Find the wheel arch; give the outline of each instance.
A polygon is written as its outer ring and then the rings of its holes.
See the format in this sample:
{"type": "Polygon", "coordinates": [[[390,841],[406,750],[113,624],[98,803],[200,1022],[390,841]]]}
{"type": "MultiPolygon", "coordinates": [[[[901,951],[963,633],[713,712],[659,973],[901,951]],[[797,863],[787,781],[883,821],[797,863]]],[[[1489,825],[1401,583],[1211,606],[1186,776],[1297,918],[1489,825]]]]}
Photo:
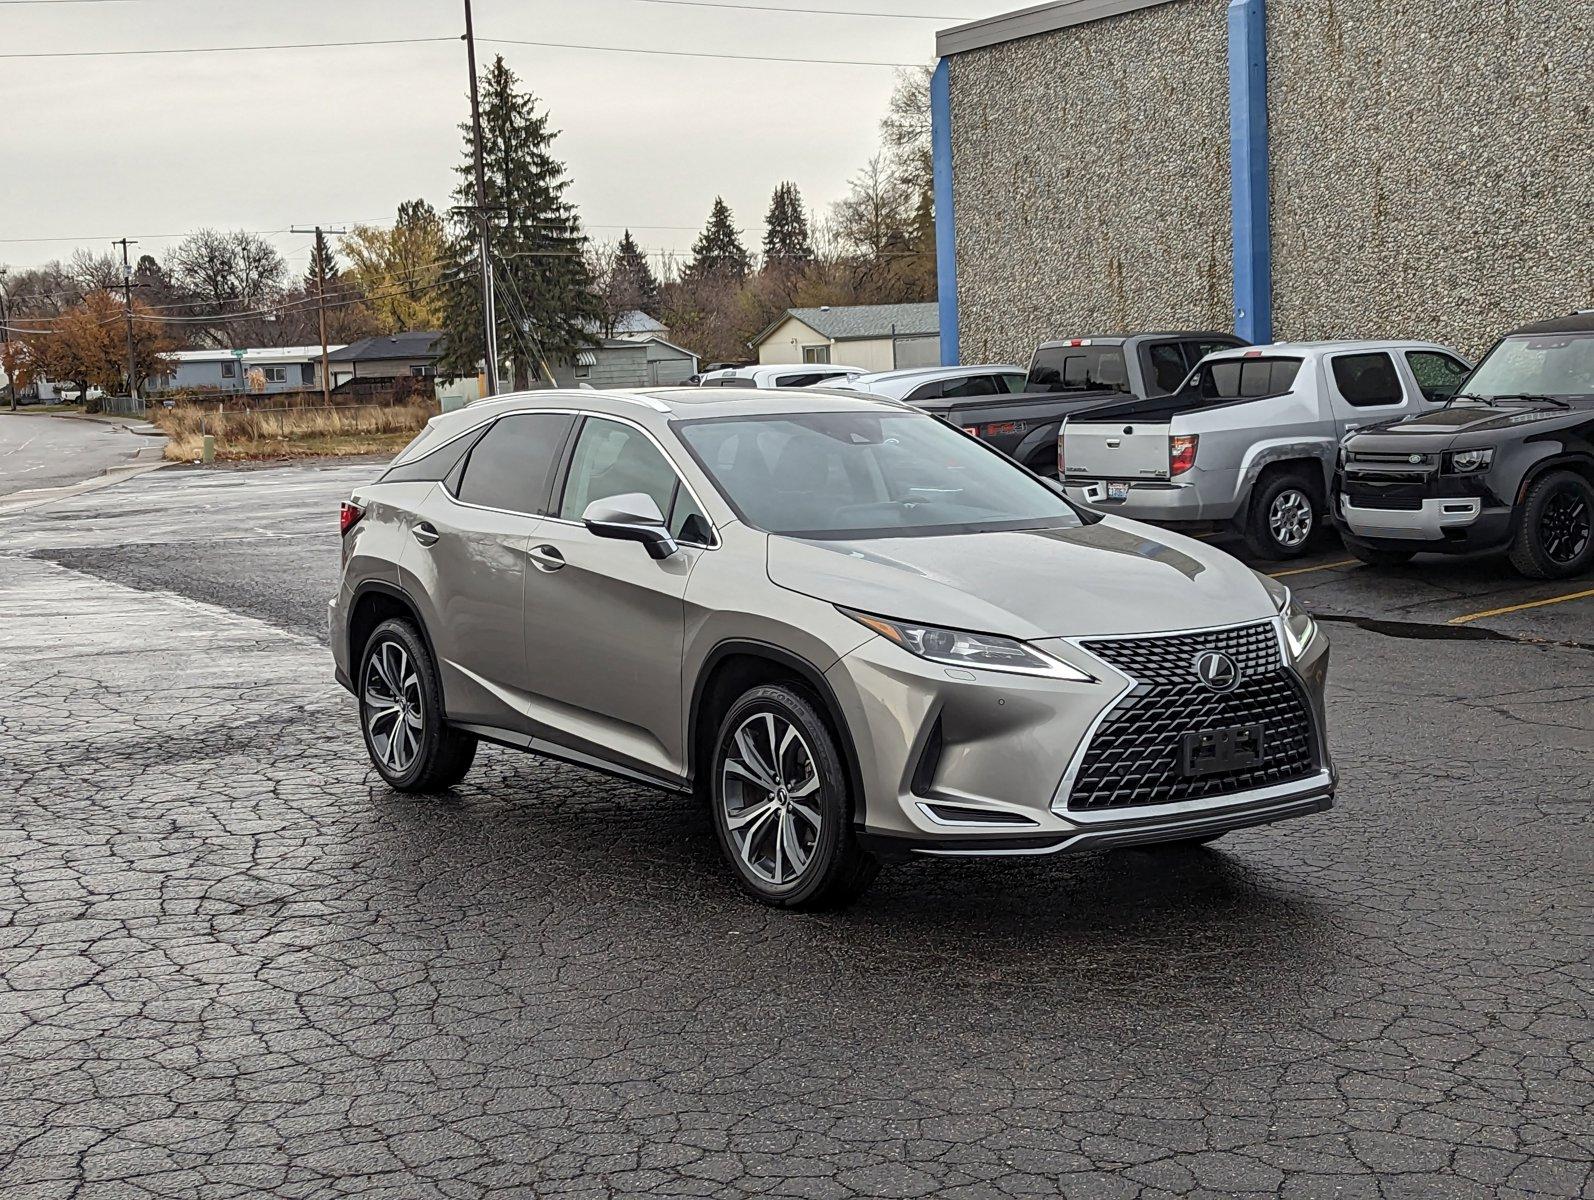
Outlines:
{"type": "Polygon", "coordinates": [[[854,824],[863,824],[865,803],[860,764],[850,730],[840,704],[824,673],[804,658],[780,646],[751,639],[729,639],[716,645],[706,658],[692,690],[687,729],[687,780],[700,790],[707,779],[699,769],[713,753],[712,741],[718,727],[718,716],[741,694],[760,683],[795,682],[815,699],[840,751],[855,801],[853,806],[854,824]]]}
{"type": "MultiPolygon", "coordinates": [[[[357,587],[350,601],[346,640],[346,651],[352,677],[358,674],[360,658],[372,631],[385,620],[396,618],[407,619],[414,624],[435,666],[439,661],[428,629],[414,600],[397,585],[377,580],[368,580],[357,587]]],[[[356,690],[357,684],[349,689],[356,690]]]]}
{"type": "Polygon", "coordinates": [[[1519,510],[1530,488],[1547,473],[1560,469],[1570,470],[1594,486],[1594,457],[1574,450],[1556,453],[1536,461],[1525,470],[1517,486],[1513,500],[1513,507],[1519,510]]]}

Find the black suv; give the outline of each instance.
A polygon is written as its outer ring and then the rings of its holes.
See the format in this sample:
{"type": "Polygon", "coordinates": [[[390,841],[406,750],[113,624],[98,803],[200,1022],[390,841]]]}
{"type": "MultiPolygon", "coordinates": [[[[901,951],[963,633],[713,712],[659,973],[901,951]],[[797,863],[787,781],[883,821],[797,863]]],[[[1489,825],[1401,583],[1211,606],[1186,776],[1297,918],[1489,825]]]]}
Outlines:
{"type": "Polygon", "coordinates": [[[1516,569],[1534,578],[1566,578],[1594,568],[1594,310],[1528,325],[1500,339],[1442,408],[1354,433],[1341,443],[1335,477],[1333,512],[1352,555],[1378,565],[1404,562],[1418,552],[1507,551],[1516,569]]]}

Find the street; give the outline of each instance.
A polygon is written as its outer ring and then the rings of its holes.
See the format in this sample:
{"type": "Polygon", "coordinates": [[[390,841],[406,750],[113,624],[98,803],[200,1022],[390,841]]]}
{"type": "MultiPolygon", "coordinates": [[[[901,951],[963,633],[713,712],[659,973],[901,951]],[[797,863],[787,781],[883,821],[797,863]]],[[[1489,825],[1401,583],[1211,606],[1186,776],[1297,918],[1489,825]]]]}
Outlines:
{"type": "MultiPolygon", "coordinates": [[[[141,422],[131,420],[119,423],[36,414],[13,414],[0,412],[0,498],[77,483],[98,476],[110,468],[128,465],[143,452],[160,446],[160,439],[145,438],[131,433],[127,427],[141,422]]],[[[155,448],[152,458],[159,460],[159,451],[155,448]]]]}
{"type": "MultiPolygon", "coordinates": [[[[1343,784],[1332,813],[1233,834],[1209,850],[895,865],[853,909],[815,916],[763,909],[740,898],[720,864],[707,818],[685,799],[487,746],[463,785],[442,798],[399,797],[368,768],[352,698],[333,683],[324,623],[338,572],[337,504],[372,468],[369,463],[234,470],[168,469],[0,520],[0,1036],[0,1195],[11,1198],[247,1196],[600,1196],[1539,1197],[1594,1197],[1594,604],[1588,579],[1530,584],[1499,564],[1430,560],[1384,572],[1354,564],[1334,543],[1309,559],[1269,566],[1324,620],[1333,644],[1329,729],[1343,784]]],[[[129,441],[42,418],[0,421],[0,455],[28,435],[129,441]]]]}

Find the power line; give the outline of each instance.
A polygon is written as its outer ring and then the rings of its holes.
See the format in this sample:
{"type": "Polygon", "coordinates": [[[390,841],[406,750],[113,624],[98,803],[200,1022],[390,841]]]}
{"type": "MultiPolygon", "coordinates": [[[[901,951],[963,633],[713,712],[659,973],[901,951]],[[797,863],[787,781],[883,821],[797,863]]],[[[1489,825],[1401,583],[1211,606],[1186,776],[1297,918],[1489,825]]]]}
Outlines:
{"type": "MultiPolygon", "coordinates": [[[[453,42],[460,39],[452,36],[321,42],[312,42],[171,48],[113,49],[0,53],[0,60],[22,60],[100,57],[161,56],[282,50],[360,47],[453,42]]],[[[629,47],[505,38],[477,38],[481,43],[622,54],[741,61],[909,69],[925,64],[892,61],[860,60],[629,47]]]]}

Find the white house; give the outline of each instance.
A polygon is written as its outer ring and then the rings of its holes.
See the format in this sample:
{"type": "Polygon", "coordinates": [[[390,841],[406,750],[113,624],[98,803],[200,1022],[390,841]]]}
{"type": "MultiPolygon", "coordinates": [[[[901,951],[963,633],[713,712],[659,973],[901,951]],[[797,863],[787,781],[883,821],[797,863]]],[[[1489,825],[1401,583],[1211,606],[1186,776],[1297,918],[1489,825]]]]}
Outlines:
{"type": "Polygon", "coordinates": [[[939,306],[934,303],[792,308],[749,343],[762,366],[795,363],[842,363],[872,371],[940,365],[939,306]]]}

